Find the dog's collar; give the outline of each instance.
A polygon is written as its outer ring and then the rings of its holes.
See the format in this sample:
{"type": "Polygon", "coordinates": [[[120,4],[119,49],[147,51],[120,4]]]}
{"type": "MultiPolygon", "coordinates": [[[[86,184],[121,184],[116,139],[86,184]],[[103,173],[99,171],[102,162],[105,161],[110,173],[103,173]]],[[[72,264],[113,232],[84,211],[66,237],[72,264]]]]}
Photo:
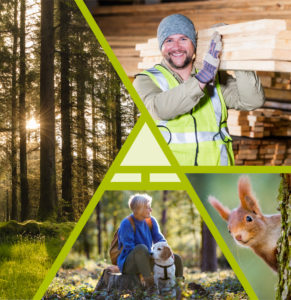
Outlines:
{"type": "Polygon", "coordinates": [[[170,279],[168,276],[168,274],[167,269],[175,264],[173,263],[170,265],[163,266],[156,263],[154,264],[158,266],[161,268],[163,268],[164,272],[164,278],[158,278],[162,280],[166,280],[170,279]]]}

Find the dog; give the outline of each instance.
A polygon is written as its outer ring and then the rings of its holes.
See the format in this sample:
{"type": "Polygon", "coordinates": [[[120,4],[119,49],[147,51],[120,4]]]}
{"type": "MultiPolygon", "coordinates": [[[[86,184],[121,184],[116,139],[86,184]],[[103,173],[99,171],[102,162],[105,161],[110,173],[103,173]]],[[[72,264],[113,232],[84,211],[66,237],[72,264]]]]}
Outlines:
{"type": "Polygon", "coordinates": [[[176,292],[173,288],[175,285],[175,271],[174,256],[172,251],[169,245],[165,242],[159,242],[155,244],[154,243],[152,251],[153,252],[152,256],[154,261],[153,273],[154,271],[154,281],[159,293],[160,294],[166,292],[171,291],[171,296],[174,297],[176,296],[176,292]]]}

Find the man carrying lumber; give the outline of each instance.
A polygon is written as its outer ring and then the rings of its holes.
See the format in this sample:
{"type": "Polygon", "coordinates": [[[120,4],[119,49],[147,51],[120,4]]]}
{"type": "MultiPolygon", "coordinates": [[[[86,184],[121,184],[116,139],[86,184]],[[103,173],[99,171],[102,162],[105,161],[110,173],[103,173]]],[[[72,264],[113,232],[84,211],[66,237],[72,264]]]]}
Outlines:
{"type": "Polygon", "coordinates": [[[217,72],[219,66],[222,47],[221,37],[217,31],[213,34],[208,52],[205,56],[202,70],[196,70],[194,64],[197,45],[197,38],[195,28],[191,20],[181,14],[174,14],[163,19],[159,25],[157,35],[160,50],[164,60],[152,68],[138,74],[133,84],[169,145],[177,159],[180,165],[210,165],[215,166],[220,165],[225,166],[234,164],[234,158],[232,148],[232,140],[228,133],[227,126],[227,108],[233,108],[239,110],[252,110],[263,105],[264,101],[263,89],[258,78],[254,72],[248,71],[235,71],[235,78],[225,72],[217,72]]]}

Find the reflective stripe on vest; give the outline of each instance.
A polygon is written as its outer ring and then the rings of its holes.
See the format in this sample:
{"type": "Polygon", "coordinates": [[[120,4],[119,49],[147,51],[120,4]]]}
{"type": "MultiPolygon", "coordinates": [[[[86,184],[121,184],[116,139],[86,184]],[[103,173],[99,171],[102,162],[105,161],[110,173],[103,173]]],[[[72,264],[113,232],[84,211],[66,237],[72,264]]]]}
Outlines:
{"type": "MultiPolygon", "coordinates": [[[[183,143],[193,143],[193,140],[195,140],[195,133],[193,132],[179,133],[174,133],[167,131],[161,131],[162,134],[167,143],[171,142],[176,144],[183,143]]],[[[222,137],[216,132],[197,132],[198,141],[200,142],[213,141],[222,140],[222,137]]],[[[229,136],[226,130],[226,128],[221,128],[221,133],[225,135],[225,136],[229,136]]],[[[166,125],[161,125],[159,122],[158,126],[164,127],[168,128],[167,127],[166,125]]]]}
{"type": "Polygon", "coordinates": [[[166,79],[162,73],[162,72],[153,67],[153,68],[148,69],[147,71],[154,75],[157,80],[158,83],[160,88],[162,91],[166,91],[169,90],[169,85],[166,79]]]}
{"type": "MultiPolygon", "coordinates": [[[[172,144],[196,144],[196,140],[198,143],[205,142],[212,142],[220,141],[219,147],[220,157],[220,165],[228,165],[231,161],[229,163],[229,154],[232,161],[233,161],[233,155],[231,145],[227,147],[224,143],[232,140],[228,133],[226,125],[226,122],[222,122],[222,106],[218,91],[216,87],[213,89],[213,93],[212,97],[208,96],[211,100],[212,106],[214,111],[216,124],[218,128],[218,131],[212,132],[205,131],[181,132],[171,132],[169,128],[167,127],[167,123],[173,120],[166,121],[166,120],[157,121],[158,127],[163,127],[168,130],[166,131],[161,130],[161,132],[167,142],[172,144]]],[[[143,72],[144,74],[151,73],[148,75],[153,75],[154,77],[150,76],[160,88],[164,91],[170,89],[170,85],[175,86],[179,84],[170,72],[163,67],[159,65],[155,66],[155,67],[143,72]],[[165,76],[169,77],[167,73],[164,75],[162,71],[169,73],[172,77],[167,79],[165,76]]]]}

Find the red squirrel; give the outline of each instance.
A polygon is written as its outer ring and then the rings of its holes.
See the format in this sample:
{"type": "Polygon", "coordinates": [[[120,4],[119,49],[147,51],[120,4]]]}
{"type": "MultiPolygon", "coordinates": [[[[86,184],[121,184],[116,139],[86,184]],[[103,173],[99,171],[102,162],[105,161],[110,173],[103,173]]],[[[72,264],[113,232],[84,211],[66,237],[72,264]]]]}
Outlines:
{"type": "Polygon", "coordinates": [[[229,232],[237,243],[243,246],[249,247],[259,256],[275,271],[277,271],[277,260],[276,256],[277,252],[277,242],[279,238],[281,229],[281,214],[269,215],[264,215],[261,211],[258,202],[253,194],[250,182],[248,177],[243,176],[239,178],[238,185],[238,191],[240,202],[240,206],[232,211],[225,207],[213,196],[209,196],[208,200],[212,206],[216,209],[223,219],[227,221],[229,232]]]}

